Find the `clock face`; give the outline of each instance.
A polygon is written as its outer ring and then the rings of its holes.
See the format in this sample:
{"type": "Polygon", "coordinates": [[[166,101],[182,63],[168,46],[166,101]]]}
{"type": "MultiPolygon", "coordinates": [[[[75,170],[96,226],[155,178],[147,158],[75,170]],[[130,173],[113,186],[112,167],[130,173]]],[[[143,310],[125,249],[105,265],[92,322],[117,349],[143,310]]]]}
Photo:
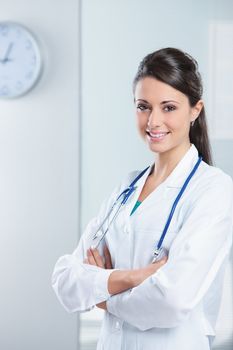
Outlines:
{"type": "Polygon", "coordinates": [[[10,22],[0,22],[0,98],[11,98],[21,96],[30,90],[35,84],[39,77],[41,69],[41,57],[37,42],[30,32],[24,27],[18,24],[10,22]]]}

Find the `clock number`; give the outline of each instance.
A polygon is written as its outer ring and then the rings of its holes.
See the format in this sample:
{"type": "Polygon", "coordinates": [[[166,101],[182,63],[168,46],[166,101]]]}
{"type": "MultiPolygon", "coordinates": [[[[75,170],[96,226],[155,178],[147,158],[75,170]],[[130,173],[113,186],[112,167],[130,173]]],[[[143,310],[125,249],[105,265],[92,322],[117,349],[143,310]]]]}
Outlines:
{"type": "Polygon", "coordinates": [[[8,27],[5,25],[1,25],[0,28],[1,33],[3,36],[7,36],[9,31],[8,27]]]}
{"type": "Polygon", "coordinates": [[[29,71],[25,76],[25,77],[27,80],[31,80],[33,76],[33,72],[31,71],[29,71]]]}
{"type": "Polygon", "coordinates": [[[7,96],[9,93],[9,88],[6,86],[2,86],[0,90],[0,96],[7,96]]]}
{"type": "Polygon", "coordinates": [[[28,39],[25,44],[25,48],[28,50],[31,50],[32,49],[32,45],[30,41],[28,39]]]}
{"type": "Polygon", "coordinates": [[[20,81],[18,81],[16,85],[16,89],[19,91],[22,90],[23,86],[22,82],[20,81]]]}

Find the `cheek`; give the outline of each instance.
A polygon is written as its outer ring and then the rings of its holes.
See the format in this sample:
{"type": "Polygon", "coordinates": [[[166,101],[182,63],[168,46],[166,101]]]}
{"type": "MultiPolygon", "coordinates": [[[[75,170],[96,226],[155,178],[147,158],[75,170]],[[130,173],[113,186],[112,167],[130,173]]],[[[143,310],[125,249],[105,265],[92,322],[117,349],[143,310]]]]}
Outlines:
{"type": "Polygon", "coordinates": [[[170,129],[174,131],[179,131],[181,134],[186,133],[187,129],[189,129],[189,122],[188,115],[187,111],[186,113],[182,112],[184,113],[177,113],[177,115],[173,115],[172,118],[167,119],[167,127],[168,125],[170,129]]]}
{"type": "Polygon", "coordinates": [[[147,116],[145,115],[140,114],[136,114],[136,122],[139,129],[145,129],[146,126],[148,121],[147,116]]]}

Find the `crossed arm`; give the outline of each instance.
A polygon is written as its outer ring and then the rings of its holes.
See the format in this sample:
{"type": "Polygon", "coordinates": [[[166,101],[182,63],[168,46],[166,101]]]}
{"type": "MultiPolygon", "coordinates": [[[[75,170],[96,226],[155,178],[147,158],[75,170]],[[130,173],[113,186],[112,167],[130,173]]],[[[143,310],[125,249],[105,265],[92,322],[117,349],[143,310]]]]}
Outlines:
{"type": "MultiPolygon", "coordinates": [[[[113,271],[110,275],[108,281],[108,290],[111,295],[117,294],[140,285],[144,280],[154,273],[167,262],[167,257],[165,257],[157,262],[138,269],[120,270],[113,271]]],[[[91,249],[91,248],[87,250],[87,257],[83,262],[92,265],[97,266],[104,269],[112,269],[111,255],[106,245],[104,248],[104,257],[100,256],[98,249],[91,249]]],[[[107,310],[106,301],[105,301],[95,305],[102,309],[107,310]]]]}
{"type": "Polygon", "coordinates": [[[86,249],[90,246],[89,233],[94,232],[99,223],[96,218],[87,226],[86,231],[74,253],[60,257],[55,266],[52,278],[52,286],[59,300],[68,312],[82,312],[90,310],[96,305],[143,331],[154,327],[165,328],[175,327],[189,317],[190,313],[200,302],[215,280],[217,275],[224,270],[232,242],[232,203],[233,193],[232,180],[225,177],[221,178],[217,177],[216,181],[212,181],[202,193],[198,192],[197,197],[189,206],[178,234],[169,249],[169,260],[155,263],[139,269],[124,270],[112,269],[111,257],[106,247],[102,258],[97,250],[86,249]],[[138,309],[135,305],[141,305],[143,311],[138,318],[138,309]],[[219,197],[224,199],[219,206],[219,197]],[[210,213],[209,203],[213,203],[210,213]]]}

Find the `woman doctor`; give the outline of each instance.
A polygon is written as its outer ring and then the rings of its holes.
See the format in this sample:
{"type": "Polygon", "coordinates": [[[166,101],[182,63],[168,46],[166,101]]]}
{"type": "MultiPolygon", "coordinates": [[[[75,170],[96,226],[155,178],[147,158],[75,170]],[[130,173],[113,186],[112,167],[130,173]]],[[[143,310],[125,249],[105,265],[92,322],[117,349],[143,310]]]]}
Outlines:
{"type": "Polygon", "coordinates": [[[103,203],[97,216],[90,221],[85,230],[75,251],[59,258],[55,266],[52,277],[52,286],[60,302],[68,312],[85,312],[96,306],[106,310],[97,349],[112,350],[126,349],[163,350],[206,350],[211,348],[211,343],[215,335],[215,328],[221,297],[224,273],[232,242],[233,186],[231,177],[212,165],[202,93],[202,84],[196,61],[188,54],[174,48],[165,48],[147,55],[141,62],[133,84],[134,97],[138,130],[150,150],[154,153],[155,161],[143,171],[132,171],[120,183],[103,203]]]}

